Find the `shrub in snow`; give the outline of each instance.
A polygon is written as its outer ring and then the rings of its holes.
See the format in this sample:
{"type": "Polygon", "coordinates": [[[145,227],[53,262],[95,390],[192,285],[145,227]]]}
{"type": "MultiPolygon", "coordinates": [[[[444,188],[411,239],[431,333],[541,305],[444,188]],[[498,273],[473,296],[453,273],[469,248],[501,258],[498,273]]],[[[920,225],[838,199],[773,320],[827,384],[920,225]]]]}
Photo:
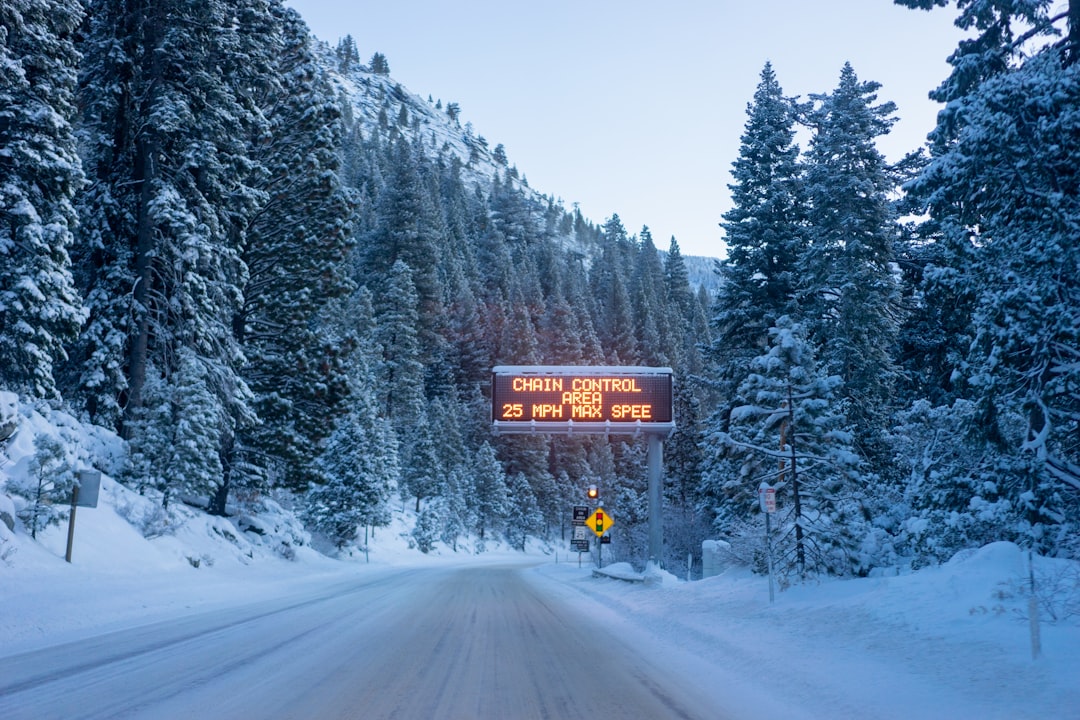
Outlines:
{"type": "Polygon", "coordinates": [[[442,528],[442,509],[439,503],[431,502],[423,509],[417,519],[416,524],[412,532],[412,536],[416,543],[417,548],[426,553],[430,552],[439,538],[442,528]]]}
{"type": "Polygon", "coordinates": [[[176,525],[168,510],[159,503],[131,493],[125,493],[123,499],[117,501],[115,507],[116,513],[139,531],[142,536],[149,539],[171,534],[175,529],[176,525]]]}
{"type": "Polygon", "coordinates": [[[34,437],[35,453],[30,464],[30,473],[21,481],[9,481],[8,490],[27,501],[17,514],[35,539],[38,531],[66,517],[67,506],[74,483],[74,475],[61,443],[50,435],[40,433],[34,437]]]}

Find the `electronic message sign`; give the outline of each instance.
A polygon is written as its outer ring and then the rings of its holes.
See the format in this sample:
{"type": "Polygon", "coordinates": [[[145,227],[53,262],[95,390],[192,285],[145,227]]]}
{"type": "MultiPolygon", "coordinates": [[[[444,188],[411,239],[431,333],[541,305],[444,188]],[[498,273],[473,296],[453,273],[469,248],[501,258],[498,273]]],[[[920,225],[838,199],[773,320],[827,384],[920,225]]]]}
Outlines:
{"type": "Polygon", "coordinates": [[[672,373],[671,368],[582,366],[498,366],[493,369],[492,388],[492,420],[495,433],[538,433],[569,434],[574,433],[635,434],[639,432],[670,434],[675,428],[672,407],[672,373]]]}

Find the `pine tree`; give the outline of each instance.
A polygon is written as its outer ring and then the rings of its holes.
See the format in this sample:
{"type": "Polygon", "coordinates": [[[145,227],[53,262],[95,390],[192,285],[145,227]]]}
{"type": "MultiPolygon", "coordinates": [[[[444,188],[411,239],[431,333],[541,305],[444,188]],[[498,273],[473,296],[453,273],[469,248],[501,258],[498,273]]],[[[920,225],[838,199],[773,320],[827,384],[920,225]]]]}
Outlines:
{"type": "Polygon", "coordinates": [[[525,551],[527,539],[530,534],[538,534],[543,528],[543,517],[538,506],[536,497],[526,477],[521,473],[516,473],[509,477],[508,490],[508,508],[505,533],[508,543],[517,550],[525,551]]]}
{"type": "Polygon", "coordinates": [[[7,490],[25,500],[25,505],[18,511],[18,515],[35,539],[37,532],[60,522],[65,516],[65,511],[69,504],[74,485],[74,474],[62,443],[48,435],[40,433],[34,436],[34,454],[30,462],[29,471],[24,483],[8,483],[7,490]]]}
{"type": "Polygon", "coordinates": [[[475,505],[476,532],[482,544],[485,538],[490,536],[488,531],[499,532],[505,527],[505,518],[509,508],[509,502],[506,475],[496,456],[494,448],[485,441],[474,455],[472,472],[473,484],[472,495],[475,505]]]}
{"type": "Polygon", "coordinates": [[[335,49],[335,54],[338,59],[338,71],[344,74],[349,74],[353,68],[359,65],[359,54],[354,39],[351,34],[347,34],[340,39],[335,49]]]}
{"type": "Polygon", "coordinates": [[[499,364],[541,364],[542,353],[527,303],[519,292],[504,310],[506,321],[502,329],[496,358],[499,364]]]}
{"type": "Polygon", "coordinates": [[[722,483],[728,499],[720,514],[734,526],[757,506],[756,490],[763,481],[777,486],[777,503],[784,508],[777,547],[784,566],[802,576],[809,572],[852,573],[869,569],[859,551],[864,529],[861,519],[858,469],[861,461],[852,450],[852,439],[836,393],[842,382],[837,375],[823,375],[802,327],[783,315],[770,332],[770,348],[751,363],[751,373],[739,387],[738,399],[744,403],[732,411],[730,433],[718,432],[714,438],[742,460],[737,475],[722,483]]]}
{"type": "Polygon", "coordinates": [[[540,324],[539,333],[539,343],[545,348],[544,355],[545,362],[557,365],[569,365],[582,364],[585,354],[584,348],[578,333],[577,318],[569,302],[562,296],[560,291],[545,302],[545,314],[540,324]]]}
{"type": "Polygon", "coordinates": [[[423,501],[430,498],[435,498],[443,488],[445,475],[448,469],[443,467],[437,453],[436,442],[438,429],[427,422],[427,415],[423,413],[409,435],[403,436],[402,447],[403,465],[402,474],[402,497],[407,493],[415,498],[415,511],[420,514],[423,501]]]}
{"type": "MultiPolygon", "coordinates": [[[[75,362],[83,368],[80,382],[89,410],[115,420],[125,436],[138,443],[130,423],[168,422],[169,413],[144,412],[146,403],[176,403],[175,388],[158,388],[156,400],[145,395],[148,385],[200,376],[206,387],[199,400],[214,403],[201,416],[214,419],[215,440],[201,447],[202,469],[196,473],[199,485],[206,475],[222,472],[222,459],[237,429],[255,421],[249,390],[238,372],[244,357],[231,329],[246,271],[241,255],[245,226],[261,196],[250,184],[260,169],[251,162],[246,141],[261,121],[249,94],[260,88],[267,69],[260,52],[268,9],[260,0],[231,5],[173,0],[151,3],[121,3],[105,0],[97,4],[87,36],[87,58],[81,92],[86,101],[87,168],[95,189],[80,206],[91,222],[79,238],[79,254],[88,268],[83,280],[92,314],[75,362]]],[[[152,475],[172,481],[159,467],[152,475]]],[[[143,454],[162,461],[166,456],[156,452],[143,454]]],[[[171,429],[161,427],[154,434],[167,436],[171,429]]]]}
{"type": "Polygon", "coordinates": [[[424,368],[420,358],[420,346],[417,334],[418,323],[417,298],[411,270],[403,261],[397,261],[392,268],[385,291],[379,294],[375,309],[375,331],[372,339],[381,348],[382,356],[380,365],[377,370],[378,384],[381,390],[382,413],[399,429],[407,428],[416,423],[423,408],[423,380],[424,368]]]}
{"type": "Polygon", "coordinates": [[[471,489],[467,469],[463,467],[454,467],[447,476],[446,490],[443,497],[444,507],[442,515],[443,523],[443,529],[440,538],[444,543],[450,546],[453,551],[457,552],[457,541],[459,537],[469,532],[470,528],[475,527],[475,519],[469,509],[467,495],[471,489]]]}
{"type": "Polygon", "coordinates": [[[74,40],[82,16],[80,4],[71,0],[13,0],[0,7],[0,168],[0,365],[7,388],[30,398],[57,398],[56,371],[65,354],[65,344],[74,339],[85,314],[73,281],[69,252],[77,219],[72,200],[84,179],[72,127],[75,108],[76,69],[79,59],[74,40]]]}
{"type": "Polygon", "coordinates": [[[325,484],[313,485],[307,497],[307,516],[315,528],[325,533],[339,549],[357,539],[359,527],[385,525],[389,519],[387,504],[398,483],[397,443],[388,425],[373,414],[374,403],[359,404],[340,424],[338,428],[330,437],[318,461],[321,476],[326,478],[325,484]]]}
{"type": "Polygon", "coordinates": [[[441,531],[444,524],[444,514],[445,506],[441,501],[437,500],[427,504],[419,514],[411,535],[418,549],[426,554],[432,551],[440,537],[441,531]]]}
{"type": "MultiPolygon", "coordinates": [[[[798,261],[807,243],[807,201],[795,137],[797,109],[794,100],[785,96],[770,63],[765,64],[752,100],[747,106],[747,118],[741,140],[739,156],[733,165],[732,208],[724,216],[725,243],[729,249],[726,259],[716,267],[723,281],[710,305],[709,344],[705,360],[708,408],[715,407],[705,422],[704,438],[728,433],[731,413],[736,405],[738,388],[750,372],[750,362],[768,346],[768,331],[778,317],[797,311],[795,295],[798,278],[798,261]]],[[[739,471],[739,459],[730,457],[724,445],[708,443],[703,449],[701,500],[713,509],[718,524],[725,520],[733,491],[727,484],[739,471]]]]}
{"type": "Polygon", "coordinates": [[[218,452],[207,452],[207,448],[216,448],[223,425],[227,424],[223,409],[212,391],[213,384],[207,362],[191,348],[181,346],[178,351],[178,357],[167,373],[151,365],[150,381],[145,385],[145,400],[131,416],[128,424],[131,434],[132,472],[140,485],[147,484],[162,492],[162,507],[167,507],[172,499],[179,497],[209,507],[210,498],[222,484],[224,476],[218,452]]]}
{"type": "Polygon", "coordinates": [[[630,284],[630,289],[637,342],[641,349],[640,360],[643,364],[656,367],[671,365],[674,350],[669,320],[667,316],[663,266],[647,225],[641,231],[630,284]]]}
{"type": "Polygon", "coordinates": [[[955,70],[935,94],[950,103],[931,139],[932,160],[910,190],[928,207],[942,252],[940,266],[927,268],[927,279],[956,297],[971,298],[970,339],[956,339],[963,356],[956,375],[964,381],[960,390],[979,405],[972,426],[974,443],[994,450],[991,472],[1002,511],[999,533],[1042,552],[1078,552],[1077,542],[1068,540],[1080,519],[1075,490],[1080,486],[1080,454],[1076,441],[1080,412],[1076,397],[1080,335],[1076,231],[1080,210],[1075,193],[1080,122],[1079,4],[1070,1],[1068,13],[1050,17],[1051,3],[1043,0],[1018,5],[982,1],[960,6],[958,25],[978,32],[949,59],[955,70]],[[1053,36],[1061,19],[1069,23],[1063,41],[1044,45],[1025,60],[1013,29],[1021,21],[1029,27],[1024,39],[1053,36]]]}
{"type": "Polygon", "coordinates": [[[278,482],[297,489],[307,486],[310,463],[321,440],[328,435],[348,396],[343,359],[349,346],[325,342],[316,320],[326,304],[344,296],[352,288],[345,261],[352,242],[349,235],[352,205],[340,182],[342,133],[341,114],[330,86],[315,58],[307,28],[294,11],[281,8],[270,20],[279,33],[266,35],[275,82],[269,82],[258,102],[269,124],[250,140],[252,157],[265,169],[258,187],[264,199],[246,227],[242,258],[247,269],[242,303],[231,325],[247,359],[242,373],[255,395],[254,407],[262,422],[243,431],[234,448],[232,461],[255,470],[255,477],[238,477],[236,483],[266,485],[269,465],[273,465],[278,482]]]}
{"type": "MultiPolygon", "coordinates": [[[[905,523],[906,539],[916,567],[946,561],[961,550],[979,547],[1006,537],[1003,530],[1020,528],[1025,510],[1011,500],[1008,486],[1000,482],[1000,471],[1008,469],[1000,462],[1006,452],[1006,437],[992,438],[973,433],[982,413],[978,403],[960,398],[949,406],[934,406],[926,399],[915,401],[910,408],[899,413],[889,441],[897,456],[896,464],[907,472],[904,498],[900,509],[909,511],[911,516],[905,523]]],[[[1008,425],[1022,427],[1022,418],[1012,418],[1008,425]]]]}
{"type": "Polygon", "coordinates": [[[732,209],[725,213],[723,225],[728,253],[718,268],[723,281],[713,305],[711,358],[717,369],[721,395],[729,395],[745,375],[747,363],[766,346],[768,330],[779,316],[795,311],[794,298],[798,276],[797,263],[807,243],[807,204],[795,137],[796,108],[793,100],[785,97],[770,63],[765,64],[753,99],[747,108],[747,118],[738,158],[733,165],[732,209]]]}
{"type": "Polygon", "coordinates": [[[861,451],[879,466],[889,461],[881,436],[887,424],[897,372],[893,359],[900,317],[898,287],[893,268],[895,258],[893,244],[898,232],[889,196],[895,185],[886,162],[874,144],[877,137],[889,132],[895,107],[892,103],[874,104],[879,83],[860,82],[850,64],[845,64],[835,92],[815,98],[817,106],[809,116],[814,132],[807,158],[806,182],[810,205],[810,243],[800,259],[799,294],[828,373],[841,376],[850,420],[857,429],[861,451]]]}
{"type": "Polygon", "coordinates": [[[389,75],[390,69],[388,61],[385,55],[379,52],[375,52],[372,56],[369,64],[370,72],[381,75],[389,75]]]}
{"type": "Polygon", "coordinates": [[[631,365],[636,363],[639,355],[629,288],[634,248],[619,217],[616,213],[605,224],[602,239],[601,257],[590,276],[590,285],[595,304],[595,318],[593,323],[604,351],[606,363],[614,365],[631,365]]]}
{"type": "Polygon", "coordinates": [[[405,139],[397,139],[389,148],[384,188],[376,200],[377,224],[361,247],[362,270],[370,277],[369,285],[377,286],[391,276],[393,265],[400,261],[410,268],[417,297],[416,306],[421,324],[418,328],[422,346],[427,347],[433,344],[431,335],[439,313],[442,290],[439,284],[437,265],[440,255],[439,246],[445,232],[438,210],[437,192],[426,183],[425,175],[432,171],[420,149],[411,145],[405,139]]]}

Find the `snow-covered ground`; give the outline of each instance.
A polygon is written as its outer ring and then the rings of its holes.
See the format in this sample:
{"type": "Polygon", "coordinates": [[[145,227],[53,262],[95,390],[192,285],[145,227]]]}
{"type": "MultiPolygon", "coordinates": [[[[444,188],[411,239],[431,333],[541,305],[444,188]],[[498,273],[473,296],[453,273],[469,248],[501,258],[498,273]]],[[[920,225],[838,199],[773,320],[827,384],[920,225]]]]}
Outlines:
{"type": "MultiPolygon", "coordinates": [[[[544,565],[535,571],[561,586],[560,594],[578,596],[582,610],[613,626],[685,675],[696,678],[734,718],[881,718],[1002,720],[1080,718],[1080,628],[1078,618],[1040,626],[1041,656],[1033,660],[1027,600],[1018,588],[1027,571],[1026,555],[1013,544],[998,543],[961,555],[944,565],[908,575],[816,583],[790,587],[769,603],[766,579],[738,569],[700,582],[679,582],[670,577],[659,587],[596,579],[570,565],[544,565]]],[[[1036,570],[1044,577],[1069,581],[1076,594],[1076,564],[1036,559],[1036,570]]]]}
{"type": "MultiPolygon", "coordinates": [[[[1080,615],[1076,615],[1080,564],[1035,557],[1037,581],[1043,589],[1040,657],[1032,658],[1031,628],[1027,618],[1027,555],[1014,545],[999,543],[965,553],[942,566],[900,575],[809,583],[784,589],[770,605],[766,579],[737,568],[706,580],[686,582],[662,573],[662,582],[646,585],[593,577],[570,553],[537,546],[526,555],[499,548],[477,555],[467,542],[455,553],[444,547],[427,556],[407,546],[407,517],[398,513],[395,526],[379,530],[371,544],[370,563],[360,553],[340,561],[316,552],[301,527],[274,503],[264,503],[249,520],[211,518],[187,509],[155,538],[146,540],[130,522],[152,522],[152,503],[105,477],[99,507],[78,510],[72,564],[65,563],[66,524],[48,528],[34,541],[18,527],[13,533],[0,524],[0,658],[113,630],[263,600],[317,587],[329,588],[355,576],[388,573],[404,565],[508,562],[531,565],[524,573],[543,590],[571,603],[578,611],[697,686],[733,718],[961,718],[1006,720],[1080,718],[1080,615]]],[[[25,439],[15,439],[0,458],[0,482],[25,469],[25,439]]],[[[104,453],[109,443],[88,436],[80,442],[104,453]]],[[[58,424],[37,419],[38,431],[58,424]]],[[[0,510],[13,505],[0,492],[0,510]]]]}

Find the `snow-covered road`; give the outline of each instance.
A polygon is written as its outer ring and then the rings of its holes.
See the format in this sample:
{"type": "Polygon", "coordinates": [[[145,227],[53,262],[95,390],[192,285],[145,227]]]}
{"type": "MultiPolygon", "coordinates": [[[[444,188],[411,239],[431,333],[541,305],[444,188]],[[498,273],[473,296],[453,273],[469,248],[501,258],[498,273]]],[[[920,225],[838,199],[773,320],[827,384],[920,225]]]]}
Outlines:
{"type": "Polygon", "coordinates": [[[519,718],[718,718],[718,712],[695,691],[584,615],[534,574],[509,565],[457,568],[416,568],[378,573],[254,603],[126,629],[0,659],[0,716],[6,719],[91,718],[519,718]]]}

